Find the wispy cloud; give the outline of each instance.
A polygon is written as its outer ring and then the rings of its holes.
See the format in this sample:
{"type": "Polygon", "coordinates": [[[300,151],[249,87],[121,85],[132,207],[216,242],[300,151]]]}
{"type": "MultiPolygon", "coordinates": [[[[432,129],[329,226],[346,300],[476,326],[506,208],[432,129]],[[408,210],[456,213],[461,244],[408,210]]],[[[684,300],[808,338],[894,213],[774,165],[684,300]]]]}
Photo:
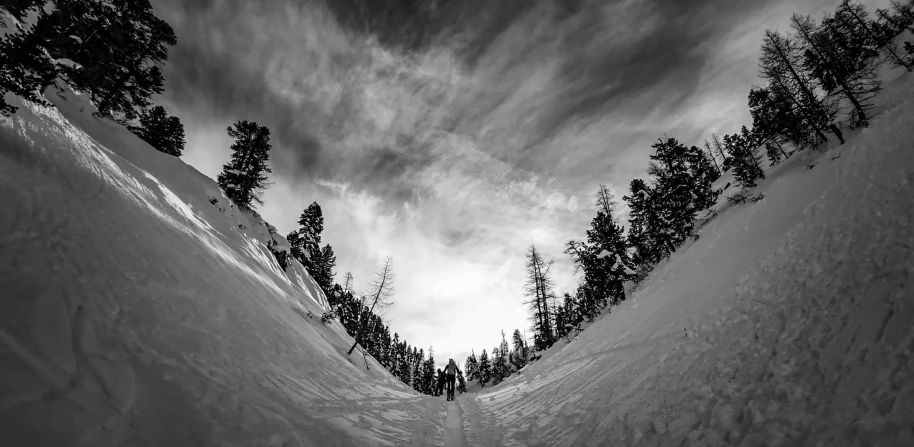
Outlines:
{"type": "Polygon", "coordinates": [[[710,131],[729,132],[748,121],[744,98],[755,79],[755,62],[763,28],[785,26],[790,11],[815,12],[829,5],[823,0],[796,5],[785,0],[703,0],[686,2],[611,0],[398,1],[365,0],[240,2],[158,0],[156,10],[175,27],[180,41],[166,68],[167,93],[161,100],[183,120],[189,132],[185,159],[213,177],[228,157],[227,125],[244,118],[269,126],[274,136],[273,164],[275,185],[266,193],[263,215],[283,231],[292,230],[300,210],[316,199],[323,207],[326,221],[325,238],[338,252],[340,274],[351,269],[361,287],[367,285],[377,264],[387,255],[395,257],[398,303],[389,314],[394,329],[413,343],[434,345],[441,355],[459,357],[472,348],[492,347],[498,340],[500,330],[527,327],[521,293],[524,251],[532,242],[557,261],[555,272],[561,290],[572,290],[576,282],[561,247],[568,239],[581,236],[592,214],[592,193],[600,183],[609,185],[620,198],[632,178],[643,175],[650,146],[663,132],[695,145],[710,131]]]}

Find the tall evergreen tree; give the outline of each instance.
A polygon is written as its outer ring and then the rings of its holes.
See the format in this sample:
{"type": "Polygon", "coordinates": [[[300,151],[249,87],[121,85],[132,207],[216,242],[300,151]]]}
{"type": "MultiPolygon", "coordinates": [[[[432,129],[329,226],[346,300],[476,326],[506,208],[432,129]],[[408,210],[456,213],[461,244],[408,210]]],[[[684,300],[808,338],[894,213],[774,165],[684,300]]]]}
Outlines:
{"type": "Polygon", "coordinates": [[[401,372],[400,365],[402,361],[399,335],[395,331],[390,343],[390,349],[389,360],[390,362],[389,369],[394,376],[401,379],[400,374],[401,372]]]}
{"type": "Polygon", "coordinates": [[[623,283],[629,279],[628,254],[628,250],[624,236],[624,228],[620,226],[613,215],[616,204],[611,192],[601,184],[597,196],[597,216],[591,221],[591,227],[587,232],[587,240],[583,242],[569,241],[566,250],[575,262],[576,268],[584,271],[584,286],[591,290],[591,294],[597,301],[597,306],[602,309],[608,304],[616,304],[625,299],[623,283]]]}
{"type": "Polygon", "coordinates": [[[432,347],[430,347],[428,358],[423,362],[422,369],[423,384],[422,385],[422,392],[429,395],[433,395],[437,386],[435,375],[436,373],[432,347]]]}
{"type": "Polygon", "coordinates": [[[181,157],[185,144],[185,134],[183,125],[177,117],[168,115],[161,105],[140,112],[138,125],[128,125],[129,130],[159,151],[177,157],[181,157]]]}
{"type": "Polygon", "coordinates": [[[564,338],[568,333],[569,329],[568,324],[566,320],[566,312],[563,304],[556,307],[555,319],[556,323],[556,335],[557,339],[564,338]]]}
{"type": "Polygon", "coordinates": [[[400,380],[407,384],[412,383],[411,364],[409,352],[411,352],[409,345],[404,341],[399,349],[399,354],[400,358],[398,366],[400,380]]]}
{"type": "Polygon", "coordinates": [[[797,114],[789,99],[782,96],[783,91],[771,86],[753,86],[750,90],[748,103],[753,122],[753,130],[760,144],[764,144],[769,151],[776,148],[785,158],[789,157],[783,149],[783,144],[790,142],[799,149],[814,147],[816,142],[810,139],[810,135],[804,127],[803,118],[797,114]]]}
{"type": "Polygon", "coordinates": [[[755,151],[756,147],[756,140],[752,134],[744,125],[739,134],[727,135],[724,137],[725,145],[732,161],[734,169],[734,177],[743,187],[750,188],[756,186],[756,180],[764,178],[764,172],[761,167],[759,157],[755,151]]]}
{"type": "Polygon", "coordinates": [[[489,357],[486,351],[487,350],[483,350],[480,355],[476,373],[476,377],[481,386],[484,387],[490,381],[492,372],[489,357]]]}
{"type": "Polygon", "coordinates": [[[253,122],[240,121],[227,129],[228,135],[236,139],[231,147],[233,151],[230,162],[224,165],[222,171],[217,178],[220,187],[226,192],[227,196],[243,209],[252,209],[255,203],[262,205],[261,195],[268,186],[267,174],[273,172],[267,164],[269,157],[269,152],[272,147],[270,143],[270,130],[253,122]]]}
{"type": "Polygon", "coordinates": [[[456,392],[461,394],[467,392],[466,385],[466,380],[464,376],[462,371],[458,370],[457,377],[456,376],[457,380],[456,392]]]}
{"type": "Polygon", "coordinates": [[[652,146],[655,150],[648,168],[648,173],[652,178],[654,186],[650,192],[648,199],[651,204],[651,211],[647,222],[652,238],[656,243],[655,249],[660,249],[666,257],[675,250],[675,246],[691,235],[698,212],[715,204],[719,191],[710,187],[716,179],[709,161],[704,153],[695,146],[687,147],[673,138],[660,139],[652,146]]]}
{"type": "Polygon", "coordinates": [[[343,290],[351,293],[353,289],[354,285],[354,280],[352,275],[351,272],[347,272],[344,279],[344,283],[342,286],[343,290]]]}
{"type": "Polygon", "coordinates": [[[323,290],[328,290],[332,287],[335,275],[334,269],[336,265],[336,257],[331,246],[327,244],[320,250],[319,261],[315,267],[315,272],[314,279],[323,290]]]}
{"type": "Polygon", "coordinates": [[[413,389],[420,393],[424,393],[425,385],[425,376],[422,367],[425,358],[423,349],[419,349],[414,358],[413,371],[413,389]]]}
{"type": "Polygon", "coordinates": [[[563,298],[563,308],[565,313],[563,319],[565,322],[565,334],[567,334],[571,329],[582,321],[578,308],[578,304],[574,297],[571,294],[566,292],[563,298]]]}
{"type": "Polygon", "coordinates": [[[476,357],[474,352],[471,352],[471,355],[467,357],[465,364],[466,378],[470,381],[476,380],[478,377],[478,361],[476,357]]]}
{"type": "Polygon", "coordinates": [[[526,364],[528,355],[526,342],[519,329],[515,329],[512,337],[513,349],[512,355],[511,357],[513,366],[515,370],[521,370],[526,364]]]}
{"type": "Polygon", "coordinates": [[[301,214],[298,221],[299,229],[290,233],[287,239],[290,243],[293,257],[299,260],[316,281],[320,273],[322,252],[320,248],[321,236],[324,226],[324,222],[320,205],[316,202],[312,202],[301,214]]]}
{"type": "Polygon", "coordinates": [[[510,376],[510,366],[508,360],[509,349],[507,340],[506,340],[504,331],[502,331],[502,340],[499,346],[493,351],[494,355],[493,368],[493,377],[496,379],[492,381],[495,384],[499,383],[510,376]]]}
{"type": "MultiPolygon", "coordinates": [[[[666,236],[659,233],[659,228],[651,223],[659,221],[659,214],[655,211],[656,205],[653,199],[653,189],[642,179],[635,179],[631,181],[629,194],[623,197],[629,208],[629,228],[626,241],[630,251],[630,258],[635,268],[635,272],[632,277],[633,281],[639,282],[645,278],[652,265],[660,260],[666,250],[666,236]]],[[[577,309],[586,318],[583,304],[579,299],[577,309]]]]}

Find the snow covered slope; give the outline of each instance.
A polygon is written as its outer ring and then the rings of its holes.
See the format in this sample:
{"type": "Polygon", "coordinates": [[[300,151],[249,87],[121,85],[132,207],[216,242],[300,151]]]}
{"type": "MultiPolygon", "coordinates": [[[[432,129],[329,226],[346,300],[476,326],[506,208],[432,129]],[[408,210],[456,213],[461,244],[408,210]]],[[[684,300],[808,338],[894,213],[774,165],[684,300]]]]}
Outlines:
{"type": "Polygon", "coordinates": [[[444,403],[417,395],[368,358],[369,370],[360,355],[344,355],[351,341],[337,322],[325,326],[318,318],[328,302],[299,263],[284,275],[265,244],[272,238],[284,244],[257,215],[235,209],[212,180],[175,158],[156,151],[116,123],[91,117],[92,105],[78,93],[47,94],[58,108],[36,108],[9,97],[21,109],[13,117],[0,120],[0,444],[37,446],[176,445],[421,445],[441,439],[444,403]]]}
{"type": "Polygon", "coordinates": [[[910,275],[914,261],[914,89],[910,74],[888,86],[881,96],[881,113],[868,129],[849,135],[847,144],[824,153],[801,152],[773,171],[757,189],[765,199],[727,210],[700,230],[702,237],[677,251],[619,308],[599,319],[570,344],[560,343],[523,373],[493,388],[450,402],[416,395],[373,362],[343,354],[351,340],[337,323],[327,326],[307,313],[320,314],[327,301],[299,265],[284,275],[265,246],[271,240],[284,244],[258,216],[233,209],[212,181],[175,158],[157,152],[118,125],[91,117],[92,107],[77,93],[49,94],[57,110],[23,106],[14,117],[0,122],[0,444],[37,446],[174,445],[373,446],[760,445],[914,445],[914,278],[910,275]]]}
{"type": "Polygon", "coordinates": [[[569,344],[561,343],[521,374],[465,403],[470,444],[522,446],[693,445],[914,446],[914,153],[914,82],[909,74],[890,84],[879,98],[881,111],[868,129],[850,134],[847,143],[823,153],[799,152],[752,192],[763,192],[764,200],[729,209],[702,229],[701,238],[677,251],[621,306],[599,320],[569,344]]]}

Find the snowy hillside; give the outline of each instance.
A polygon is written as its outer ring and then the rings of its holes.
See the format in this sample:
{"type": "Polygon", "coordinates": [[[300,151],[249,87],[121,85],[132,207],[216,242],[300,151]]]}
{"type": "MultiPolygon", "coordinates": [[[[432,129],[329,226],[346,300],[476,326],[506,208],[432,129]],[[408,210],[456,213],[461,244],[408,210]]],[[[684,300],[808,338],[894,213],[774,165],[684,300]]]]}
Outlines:
{"type": "Polygon", "coordinates": [[[914,219],[914,85],[909,74],[889,84],[879,99],[880,113],[866,130],[850,132],[847,143],[822,153],[802,152],[776,168],[752,193],[764,193],[761,201],[728,209],[701,230],[701,239],[684,245],[613,313],[603,316],[570,343],[561,342],[517,376],[465,403],[469,443],[479,445],[605,446],[610,445],[774,446],[779,445],[838,446],[853,445],[914,446],[914,219]]]}
{"type": "Polygon", "coordinates": [[[92,107],[85,98],[70,91],[60,96],[53,92],[46,95],[58,108],[33,107],[8,96],[21,110],[10,118],[0,118],[0,352],[0,444],[40,446],[167,445],[423,445],[441,437],[444,402],[418,396],[373,361],[355,353],[349,361],[345,353],[352,341],[337,321],[325,326],[319,319],[328,301],[298,262],[284,274],[266,244],[286,245],[256,214],[238,211],[223,195],[215,183],[178,159],[154,150],[120,125],[91,117],[92,107]]]}
{"type": "Polygon", "coordinates": [[[848,143],[821,153],[801,152],[773,170],[753,193],[763,192],[764,199],[728,209],[701,229],[701,238],[682,247],[615,310],[599,319],[570,343],[559,342],[542,359],[500,385],[450,401],[416,394],[369,359],[344,354],[352,341],[337,323],[326,325],[308,316],[326,309],[326,299],[298,263],[286,274],[280,271],[266,244],[286,244],[258,216],[234,209],[211,180],[174,157],[157,152],[117,124],[91,117],[92,107],[77,93],[49,94],[57,109],[24,106],[10,119],[0,119],[0,434],[3,445],[57,446],[152,445],[385,445],[390,446],[759,445],[914,445],[914,283],[911,276],[914,241],[914,85],[909,74],[887,86],[878,115],[868,129],[848,134],[848,143]]]}

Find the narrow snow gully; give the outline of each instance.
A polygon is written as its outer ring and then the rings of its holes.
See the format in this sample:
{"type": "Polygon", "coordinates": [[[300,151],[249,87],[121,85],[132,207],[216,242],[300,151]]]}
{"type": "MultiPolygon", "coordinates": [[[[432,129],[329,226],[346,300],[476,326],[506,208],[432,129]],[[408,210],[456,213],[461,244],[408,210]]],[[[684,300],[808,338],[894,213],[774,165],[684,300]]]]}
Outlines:
{"type": "Polygon", "coordinates": [[[447,403],[447,414],[444,425],[444,443],[445,447],[465,447],[468,445],[463,426],[463,410],[456,399],[447,403]]]}

